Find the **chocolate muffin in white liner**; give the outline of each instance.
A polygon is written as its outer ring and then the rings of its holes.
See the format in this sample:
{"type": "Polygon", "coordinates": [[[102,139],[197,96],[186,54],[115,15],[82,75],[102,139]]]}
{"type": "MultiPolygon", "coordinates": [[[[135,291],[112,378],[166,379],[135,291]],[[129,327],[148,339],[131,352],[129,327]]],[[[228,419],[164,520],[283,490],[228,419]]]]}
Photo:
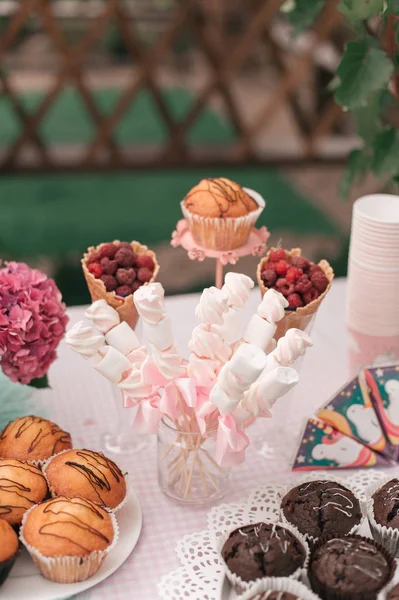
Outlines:
{"type": "Polygon", "coordinates": [[[364,510],[362,501],[357,493],[350,484],[347,484],[345,478],[336,477],[326,473],[315,473],[302,478],[293,484],[288,485],[284,487],[281,493],[281,504],[288,494],[301,486],[305,486],[316,482],[331,483],[333,488],[334,484],[341,486],[346,489],[330,489],[330,486],[321,486],[324,492],[327,497],[324,505],[312,506],[312,502],[319,498],[320,502],[323,495],[318,493],[316,487],[309,486],[309,492],[301,490],[298,496],[298,501],[306,503],[307,493],[310,494],[310,506],[306,508],[309,516],[312,514],[309,510],[319,511],[325,508],[324,518],[321,523],[327,524],[329,516],[331,517],[330,524],[326,529],[322,531],[320,536],[316,536],[302,530],[298,524],[289,520],[289,518],[284,512],[282,504],[280,505],[281,511],[280,519],[284,523],[288,523],[296,527],[299,531],[309,543],[313,544],[321,537],[327,535],[347,535],[354,534],[360,531],[367,518],[364,510]],[[336,517],[338,530],[333,531],[334,527],[332,521],[336,517]],[[352,524],[354,520],[358,521],[354,524],[352,524]],[[345,520],[347,527],[345,529],[345,520]]]}
{"type": "MultiPolygon", "coordinates": [[[[88,450],[73,449],[63,451],[49,458],[43,465],[42,470],[43,474],[46,479],[50,494],[53,498],[62,495],[69,497],[81,496],[88,499],[101,506],[105,507],[108,511],[113,513],[119,511],[125,504],[128,498],[129,492],[129,487],[127,478],[123,475],[116,463],[107,458],[103,454],[88,450]],[[98,493],[85,495],[85,488],[80,485],[74,488],[69,484],[69,492],[65,488],[59,493],[54,489],[52,478],[46,473],[53,460],[69,452],[74,453],[84,452],[88,454],[88,458],[99,455],[104,459],[104,465],[101,465],[102,471],[101,473],[96,465],[91,468],[86,464],[87,460],[82,461],[84,469],[80,469],[77,465],[73,465],[74,472],[82,473],[82,481],[77,483],[87,486],[89,491],[98,489],[98,493]],[[122,477],[125,487],[125,493],[123,499],[117,504],[110,507],[105,501],[101,503],[102,491],[110,493],[112,484],[113,474],[114,472],[116,479],[114,483],[118,484],[122,477]],[[109,480],[103,467],[107,467],[111,481],[109,480]],[[109,469],[107,465],[112,468],[109,469]]],[[[60,480],[64,476],[68,477],[68,473],[60,474],[60,480]]]]}
{"type": "MultiPolygon", "coordinates": [[[[25,513],[19,533],[19,539],[29,553],[32,559],[42,574],[45,578],[58,583],[73,583],[84,581],[95,574],[98,570],[108,554],[115,546],[119,537],[119,530],[117,521],[114,514],[101,507],[99,507],[88,501],[80,498],[69,499],[61,498],[56,498],[47,501],[39,505],[34,505],[25,513]],[[63,500],[68,502],[79,501],[89,505],[100,514],[102,512],[107,514],[111,520],[113,536],[112,540],[108,540],[108,546],[101,550],[97,550],[77,555],[64,555],[46,556],[40,552],[37,548],[27,542],[25,535],[26,522],[34,510],[50,503],[62,502],[63,500]]],[[[68,524],[68,527],[75,527],[78,522],[78,528],[81,520],[72,518],[68,524]]],[[[89,533],[93,533],[93,527],[88,528],[89,533]]],[[[55,535],[56,538],[60,537],[55,535]]]]}
{"type": "Polygon", "coordinates": [[[397,585],[399,587],[399,573],[398,568],[397,568],[391,580],[387,585],[377,596],[376,600],[396,600],[399,596],[399,588],[398,590],[397,595],[394,595],[390,597],[390,594],[394,589],[397,585]]]}
{"type": "Polygon", "coordinates": [[[289,594],[297,600],[321,600],[315,593],[302,583],[293,579],[287,578],[265,578],[260,582],[251,587],[242,595],[241,595],[239,600],[269,600],[270,596],[273,592],[277,592],[281,595],[272,596],[270,600],[287,600],[284,597],[284,593],[289,594]]]}
{"type": "MultiPolygon", "coordinates": [[[[306,574],[310,553],[309,547],[305,539],[293,525],[279,522],[269,522],[265,521],[257,523],[243,523],[241,527],[236,527],[220,536],[216,543],[216,550],[220,558],[221,564],[224,566],[226,575],[234,589],[238,592],[242,592],[246,591],[256,584],[266,579],[271,579],[267,575],[246,581],[230,569],[223,557],[223,550],[225,544],[233,533],[240,532],[244,540],[248,534],[245,530],[250,527],[253,528],[263,525],[271,529],[271,539],[275,538],[279,554],[276,558],[276,564],[279,557],[283,557],[289,552],[300,550],[300,564],[290,573],[284,574],[284,578],[299,580],[306,574]],[[289,533],[284,540],[279,536],[280,528],[289,533]],[[292,544],[297,547],[293,548],[292,544]]],[[[270,539],[265,547],[259,544],[265,556],[270,556],[270,539]]],[[[279,566],[276,566],[277,571],[279,566]]]]}
{"type": "MultiPolygon", "coordinates": [[[[384,525],[377,521],[374,509],[374,500],[372,496],[387,484],[392,481],[392,485],[385,490],[387,506],[388,511],[388,503],[393,503],[397,505],[394,509],[397,516],[397,521],[399,524],[399,480],[392,475],[381,478],[380,482],[375,482],[369,486],[366,493],[367,497],[367,515],[372,536],[378,542],[392,554],[396,557],[399,553],[399,526],[395,527],[384,525]]],[[[395,518],[395,514],[391,514],[391,522],[395,518]]]]}

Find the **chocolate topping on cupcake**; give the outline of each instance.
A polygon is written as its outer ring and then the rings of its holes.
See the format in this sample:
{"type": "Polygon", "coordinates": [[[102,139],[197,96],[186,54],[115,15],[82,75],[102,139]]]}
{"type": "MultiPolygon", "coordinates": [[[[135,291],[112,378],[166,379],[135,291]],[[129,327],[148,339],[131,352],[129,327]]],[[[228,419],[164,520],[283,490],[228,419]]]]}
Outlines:
{"type": "Polygon", "coordinates": [[[289,491],[282,500],[281,507],[286,520],[295,525],[301,533],[317,538],[323,535],[332,535],[347,534],[356,525],[360,523],[362,516],[359,502],[351,491],[339,483],[328,481],[312,481],[298,486],[289,491]]]}
{"type": "Polygon", "coordinates": [[[205,217],[214,218],[239,217],[247,214],[259,208],[257,202],[247,194],[239,184],[226,178],[206,178],[193,188],[190,191],[186,196],[184,202],[185,207],[191,212],[205,217]]]}
{"type": "Polygon", "coordinates": [[[268,590],[268,591],[263,592],[252,597],[250,600],[301,600],[299,597],[288,592],[268,590]]]}
{"type": "Polygon", "coordinates": [[[399,528],[399,479],[392,479],[377,490],[372,496],[374,503],[374,516],[377,523],[383,526],[395,528],[399,528]]]}
{"type": "Polygon", "coordinates": [[[12,459],[0,459],[0,518],[6,521],[12,525],[18,525],[21,523],[24,513],[35,504],[40,502],[44,499],[48,492],[46,480],[40,469],[33,465],[28,463],[12,459]]]}
{"type": "Polygon", "coordinates": [[[222,556],[231,572],[237,575],[244,581],[252,581],[265,577],[280,577],[292,575],[296,570],[304,565],[306,555],[303,545],[291,532],[279,525],[275,524],[258,523],[239,528],[232,532],[222,548],[222,556]]]}

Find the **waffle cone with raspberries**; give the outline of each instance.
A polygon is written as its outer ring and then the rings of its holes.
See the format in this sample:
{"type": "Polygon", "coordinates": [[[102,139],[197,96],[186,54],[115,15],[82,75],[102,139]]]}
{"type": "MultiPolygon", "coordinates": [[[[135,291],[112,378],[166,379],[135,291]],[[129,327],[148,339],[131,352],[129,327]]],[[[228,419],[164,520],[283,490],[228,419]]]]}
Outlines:
{"type": "MultiPolygon", "coordinates": [[[[128,243],[115,240],[111,244],[105,243],[100,244],[96,247],[89,247],[81,260],[83,272],[86,280],[91,297],[92,302],[101,299],[105,299],[107,303],[115,309],[119,314],[121,321],[125,321],[133,328],[136,326],[139,316],[133,300],[133,293],[124,296],[118,295],[117,291],[107,291],[104,281],[93,274],[94,269],[89,270],[94,258],[101,257],[101,252],[104,248],[113,244],[119,247],[130,246],[134,253],[138,256],[150,256],[154,265],[152,275],[148,274],[148,281],[140,284],[143,285],[154,282],[156,280],[159,270],[159,265],[154,252],[149,250],[147,246],[143,245],[136,241],[128,243]]],[[[126,293],[133,291],[126,286],[126,293]]],[[[121,285],[118,289],[120,289],[125,286],[121,285]]]]}
{"type": "MultiPolygon", "coordinates": [[[[332,281],[334,277],[334,273],[332,268],[326,260],[322,260],[316,265],[305,259],[301,254],[301,249],[296,248],[289,251],[276,248],[271,248],[265,257],[262,258],[257,267],[257,278],[262,298],[266,291],[271,288],[276,289],[285,295],[291,303],[291,307],[286,309],[284,318],[277,323],[277,327],[275,338],[277,340],[284,336],[288,329],[295,328],[305,331],[331,287],[332,281]],[[285,258],[280,260],[288,262],[289,268],[294,267],[292,281],[288,282],[285,290],[283,281],[281,288],[276,284],[279,278],[278,274],[275,284],[267,286],[262,275],[273,262],[273,268],[278,270],[277,262],[270,260],[275,256],[276,251],[285,254],[285,258]],[[316,276],[321,284],[321,289],[326,286],[323,291],[317,292],[318,296],[311,300],[312,294],[311,290],[302,294],[302,290],[306,290],[308,282],[301,288],[300,273],[296,281],[295,267],[292,263],[302,264],[298,258],[310,264],[310,270],[317,271],[321,274],[316,276]],[[287,289],[292,286],[293,288],[291,294],[287,294],[291,290],[287,289]],[[310,297],[305,295],[310,293],[310,297]],[[299,289],[301,293],[297,293],[299,289]],[[295,304],[296,299],[298,305],[295,304]]],[[[306,271],[299,270],[304,276],[306,271]]],[[[284,272],[284,266],[282,263],[282,269],[284,272]]]]}

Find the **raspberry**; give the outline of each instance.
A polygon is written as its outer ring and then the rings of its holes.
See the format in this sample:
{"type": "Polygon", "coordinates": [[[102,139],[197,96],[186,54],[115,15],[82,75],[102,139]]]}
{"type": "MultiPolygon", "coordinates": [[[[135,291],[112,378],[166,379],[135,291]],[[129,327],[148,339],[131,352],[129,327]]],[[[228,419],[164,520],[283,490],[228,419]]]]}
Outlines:
{"type": "Polygon", "coordinates": [[[96,278],[100,278],[102,275],[103,274],[102,269],[99,263],[90,263],[88,267],[89,272],[96,278]]]}
{"type": "Polygon", "coordinates": [[[311,276],[311,281],[314,287],[318,292],[323,293],[326,289],[327,287],[329,282],[327,278],[323,272],[315,271],[311,276]]]}
{"type": "Polygon", "coordinates": [[[101,257],[100,252],[93,252],[89,257],[88,262],[89,264],[94,263],[99,263],[101,259],[101,257]]]}
{"type": "Polygon", "coordinates": [[[286,253],[284,249],[280,248],[272,250],[269,253],[269,261],[272,262],[278,262],[281,260],[286,260],[286,253]]]}
{"type": "Polygon", "coordinates": [[[287,272],[286,277],[287,280],[293,283],[295,283],[299,277],[303,275],[303,270],[295,267],[290,267],[287,272]]]}
{"type": "Polygon", "coordinates": [[[282,278],[276,281],[276,287],[280,293],[287,297],[291,294],[294,293],[294,285],[288,281],[284,278],[282,278]]]}
{"type": "Polygon", "coordinates": [[[320,293],[313,287],[311,287],[306,293],[302,294],[302,298],[306,306],[308,304],[319,297],[320,293]]]}
{"type": "Polygon", "coordinates": [[[116,260],[111,260],[107,257],[103,257],[105,258],[102,258],[100,263],[102,270],[104,274],[114,275],[118,267],[118,264],[116,260]]]}
{"type": "Polygon", "coordinates": [[[123,268],[119,268],[116,272],[116,278],[119,284],[122,285],[131,285],[136,278],[136,271],[132,268],[127,269],[123,268]]]}
{"type": "Polygon", "coordinates": [[[101,276],[101,280],[103,281],[107,291],[109,292],[115,290],[118,284],[117,283],[116,278],[111,275],[105,274],[101,276]]]}
{"type": "Polygon", "coordinates": [[[266,287],[272,287],[275,283],[277,279],[277,275],[275,271],[275,270],[267,268],[261,273],[261,277],[266,287]]]}
{"type": "Polygon", "coordinates": [[[298,293],[291,293],[287,298],[287,299],[289,303],[289,308],[291,309],[295,309],[304,305],[303,301],[301,297],[298,293]]]}
{"type": "Polygon", "coordinates": [[[310,278],[312,274],[316,272],[323,272],[320,266],[316,264],[312,263],[309,268],[308,273],[308,274],[310,278]]]}
{"type": "Polygon", "coordinates": [[[133,293],[143,285],[143,283],[137,279],[133,282],[133,283],[131,287],[132,289],[132,293],[133,293]]]}
{"type": "Polygon", "coordinates": [[[286,260],[280,260],[277,264],[275,268],[276,273],[281,276],[285,276],[289,268],[289,265],[286,260]]]}
{"type": "Polygon", "coordinates": [[[120,242],[118,246],[118,249],[122,248],[126,248],[130,250],[132,250],[132,248],[131,243],[127,242],[120,242]]]}
{"type": "Polygon", "coordinates": [[[138,269],[143,268],[147,268],[151,270],[152,272],[154,269],[155,265],[154,261],[151,256],[147,255],[138,255],[136,261],[136,266],[138,269]]]}
{"type": "Polygon", "coordinates": [[[119,249],[118,249],[115,255],[115,259],[121,267],[131,267],[135,264],[136,260],[136,256],[132,249],[129,249],[124,247],[119,249]]]}
{"type": "Polygon", "coordinates": [[[140,268],[137,272],[137,277],[140,281],[144,283],[150,281],[153,275],[153,273],[148,268],[144,267],[142,268],[140,268]]]}
{"type": "Polygon", "coordinates": [[[132,294],[132,288],[128,285],[120,285],[122,286],[118,286],[115,291],[118,296],[125,297],[131,294],[132,294]]]}
{"type": "Polygon", "coordinates": [[[312,282],[311,282],[306,274],[304,274],[298,278],[295,284],[295,291],[299,293],[303,294],[309,291],[312,287],[312,282]]]}
{"type": "Polygon", "coordinates": [[[310,266],[310,262],[305,258],[301,256],[293,256],[291,261],[293,266],[303,270],[303,271],[307,271],[307,270],[310,266]]]}
{"type": "Polygon", "coordinates": [[[118,249],[116,245],[112,243],[108,243],[103,246],[99,250],[101,257],[106,257],[110,259],[113,259],[117,250],[118,249]]]}

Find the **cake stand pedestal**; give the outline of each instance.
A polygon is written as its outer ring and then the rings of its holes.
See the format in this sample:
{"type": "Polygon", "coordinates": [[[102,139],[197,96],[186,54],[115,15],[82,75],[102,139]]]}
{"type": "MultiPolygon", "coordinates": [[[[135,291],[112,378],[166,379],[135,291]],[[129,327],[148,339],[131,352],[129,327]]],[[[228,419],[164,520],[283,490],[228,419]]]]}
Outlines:
{"type": "Polygon", "coordinates": [[[236,264],[240,257],[249,255],[260,256],[264,254],[266,250],[266,243],[270,235],[266,227],[257,228],[253,228],[245,245],[228,251],[217,251],[200,246],[194,241],[185,219],[181,219],[176,225],[176,229],[172,234],[171,246],[176,247],[181,246],[187,251],[188,257],[192,260],[202,261],[206,258],[212,258],[216,259],[215,285],[220,289],[223,283],[223,267],[229,264],[236,264]]]}

